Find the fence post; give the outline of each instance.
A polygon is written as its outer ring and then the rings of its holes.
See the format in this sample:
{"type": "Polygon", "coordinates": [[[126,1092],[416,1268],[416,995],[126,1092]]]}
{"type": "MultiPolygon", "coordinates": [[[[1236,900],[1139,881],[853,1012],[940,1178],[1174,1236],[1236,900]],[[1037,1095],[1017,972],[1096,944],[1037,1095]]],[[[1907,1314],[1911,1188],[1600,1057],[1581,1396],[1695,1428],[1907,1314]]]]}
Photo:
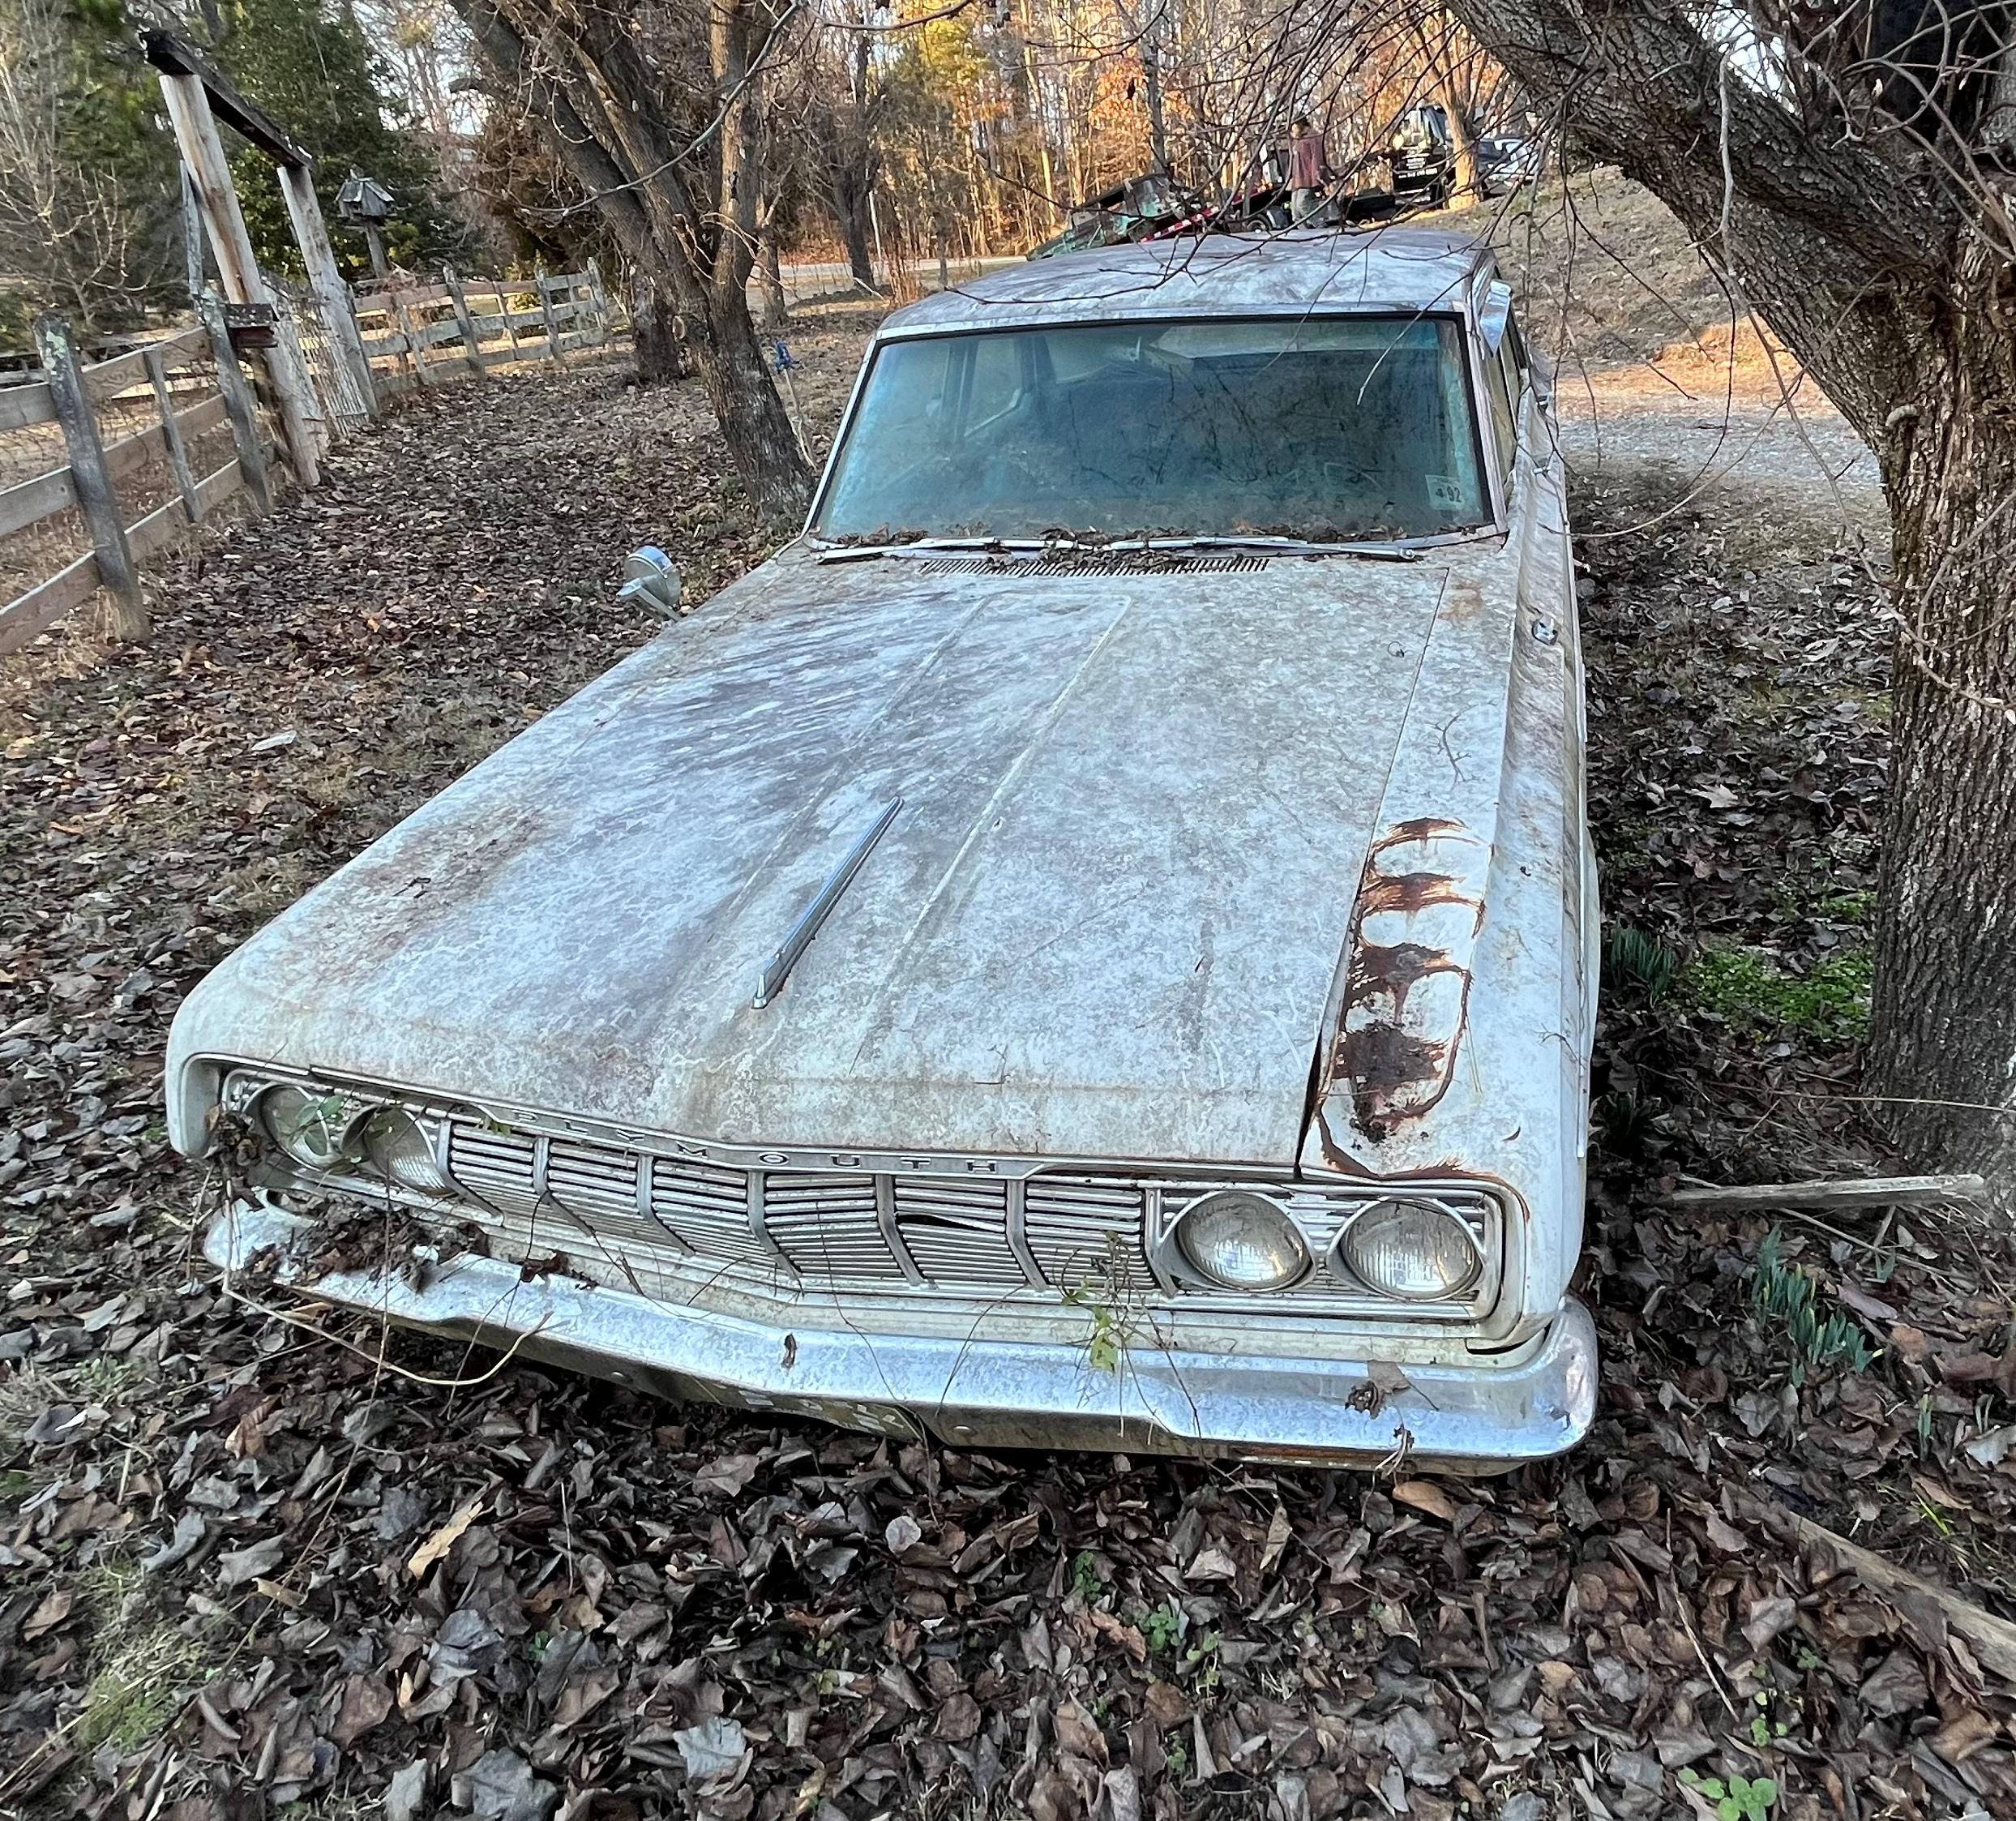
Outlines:
{"type": "Polygon", "coordinates": [[[464,289],[453,268],[444,266],[442,269],[442,278],[448,290],[462,340],[465,359],[472,371],[479,378],[486,375],[473,321],[464,289]]]}
{"type": "Polygon", "coordinates": [[[216,371],[217,383],[233,431],[241,473],[261,513],[272,512],[273,502],[253,396],[232,347],[221,303],[216,293],[206,290],[197,301],[198,314],[209,336],[216,371]]]}
{"type": "Polygon", "coordinates": [[[393,296],[397,318],[417,383],[423,388],[433,383],[428,373],[419,339],[420,330],[403,293],[394,293],[393,296]]]}
{"type": "Polygon", "coordinates": [[[280,185],[307,272],[310,292],[317,301],[333,360],[348,372],[369,418],[378,415],[379,409],[370,364],[353,314],[352,294],[338,268],[312,181],[312,171],[308,166],[282,164],[279,168],[280,185]]]}
{"type": "Polygon", "coordinates": [[[186,516],[193,525],[201,517],[199,498],[170,397],[164,365],[157,349],[150,347],[143,351],[143,360],[161,420],[164,439],[186,516]]]}
{"type": "Polygon", "coordinates": [[[597,315],[600,343],[607,344],[611,332],[610,315],[608,300],[596,261],[591,258],[586,262],[586,271],[591,297],[597,315]]]}
{"type": "MultiPolygon", "coordinates": [[[[199,76],[162,71],[161,89],[185,169],[188,171],[225,292],[235,302],[279,308],[259,269],[207,90],[199,76]]],[[[309,404],[313,384],[294,348],[280,336],[276,321],[275,347],[266,351],[264,360],[278,409],[281,443],[301,486],[312,489],[320,480],[309,404]]]]}
{"type": "Polygon", "coordinates": [[[113,636],[124,640],[144,640],[149,631],[149,619],[127,539],[122,513],[108,466],[71,330],[62,317],[44,315],[33,326],[41,359],[66,448],[73,491],[92,545],[101,582],[113,598],[113,636]]]}
{"type": "Polygon", "coordinates": [[[548,287],[547,276],[541,268],[537,270],[535,281],[545,328],[550,358],[557,362],[562,358],[559,343],[559,333],[548,287]]]}
{"type": "Polygon", "coordinates": [[[511,362],[515,365],[520,357],[519,337],[512,321],[512,293],[506,289],[507,281],[500,276],[496,281],[498,285],[498,302],[509,346],[511,362]]]}

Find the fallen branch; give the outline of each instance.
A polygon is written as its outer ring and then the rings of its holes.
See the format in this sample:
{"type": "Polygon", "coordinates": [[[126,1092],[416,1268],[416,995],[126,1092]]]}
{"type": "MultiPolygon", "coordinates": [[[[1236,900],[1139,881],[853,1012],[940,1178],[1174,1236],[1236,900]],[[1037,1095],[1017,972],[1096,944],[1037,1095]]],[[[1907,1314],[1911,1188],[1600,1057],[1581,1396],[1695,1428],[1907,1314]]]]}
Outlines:
{"type": "Polygon", "coordinates": [[[1965,1639],[1982,1665],[2011,1683],[2016,1683],[2016,1623],[2003,1619],[1915,1571],[1908,1570],[1803,1516],[1796,1519],[1800,1542],[1821,1545],[1871,1591],[1893,1600],[1903,1596],[1923,1600],[1935,1607],[1948,1627],[1965,1639]]]}
{"type": "Polygon", "coordinates": [[[1667,1205],[1677,1208],[1740,1210],[1788,1207],[1851,1210],[1985,1200],[1988,1190],[1984,1179],[1978,1175],[1954,1174],[1808,1181],[1802,1183],[1725,1186],[1703,1184],[1676,1189],[1665,1197],[1667,1205]]]}

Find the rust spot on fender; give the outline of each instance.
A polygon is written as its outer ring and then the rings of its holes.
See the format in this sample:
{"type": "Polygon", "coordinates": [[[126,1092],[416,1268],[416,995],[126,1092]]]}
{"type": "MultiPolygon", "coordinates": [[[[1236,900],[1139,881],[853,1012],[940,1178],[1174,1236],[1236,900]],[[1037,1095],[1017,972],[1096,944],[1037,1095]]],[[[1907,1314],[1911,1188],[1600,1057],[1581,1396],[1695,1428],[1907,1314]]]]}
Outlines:
{"type": "Polygon", "coordinates": [[[1360,925],[1368,915],[1385,912],[1409,915],[1432,905],[1453,903],[1475,904],[1481,915],[1482,905],[1462,889],[1460,881],[1445,874],[1419,872],[1399,875],[1375,875],[1369,873],[1360,894],[1356,922],[1360,925]]]}
{"type": "Polygon", "coordinates": [[[1445,818],[1422,817],[1400,822],[1374,846],[1372,851],[1376,855],[1392,846],[1423,840],[1434,836],[1449,834],[1462,836],[1467,833],[1461,823],[1445,818]]]}
{"type": "Polygon", "coordinates": [[[1423,1117],[1441,1100],[1453,1079],[1456,1054],[1467,1021],[1470,985],[1467,941],[1482,926],[1485,905],[1468,882],[1453,873],[1424,868],[1389,872],[1380,863],[1394,848],[1442,842],[1475,842],[1463,825],[1445,818],[1425,817],[1397,824],[1371,850],[1354,910],[1344,1008],[1325,1074],[1325,1086],[1340,1076],[1349,1078],[1353,1126],[1376,1144],[1399,1124],[1423,1117]],[[1400,918],[1406,932],[1400,940],[1368,940],[1366,924],[1372,918],[1400,918]],[[1469,911],[1467,919],[1427,918],[1427,929],[1446,938],[1442,943],[1415,939],[1417,923],[1441,906],[1469,911]],[[1453,1013],[1422,1006],[1418,996],[1425,983],[1447,979],[1443,997],[1453,1013]]]}

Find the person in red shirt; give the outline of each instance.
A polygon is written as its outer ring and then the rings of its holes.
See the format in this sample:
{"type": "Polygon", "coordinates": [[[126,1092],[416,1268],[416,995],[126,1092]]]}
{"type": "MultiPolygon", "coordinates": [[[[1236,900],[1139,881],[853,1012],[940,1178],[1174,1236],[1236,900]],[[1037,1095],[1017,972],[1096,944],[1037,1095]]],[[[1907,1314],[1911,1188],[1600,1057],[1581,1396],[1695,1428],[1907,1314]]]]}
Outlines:
{"type": "Polygon", "coordinates": [[[1329,174],[1323,135],[1314,131],[1308,117],[1298,117],[1291,122],[1288,179],[1291,192],[1290,225],[1300,225],[1309,221],[1324,204],[1323,188],[1329,174]]]}

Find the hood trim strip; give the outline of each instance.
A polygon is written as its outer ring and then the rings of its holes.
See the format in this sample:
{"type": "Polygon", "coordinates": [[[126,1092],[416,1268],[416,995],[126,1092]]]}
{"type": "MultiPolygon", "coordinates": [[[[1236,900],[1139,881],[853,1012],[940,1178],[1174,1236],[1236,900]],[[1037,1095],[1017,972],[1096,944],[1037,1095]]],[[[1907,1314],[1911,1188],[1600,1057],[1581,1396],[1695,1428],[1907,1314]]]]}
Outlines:
{"type": "Polygon", "coordinates": [[[884,833],[902,807],[903,799],[900,796],[892,800],[830,875],[761,971],[751,1004],[756,1009],[764,1008],[777,996],[790,972],[884,833]]]}

